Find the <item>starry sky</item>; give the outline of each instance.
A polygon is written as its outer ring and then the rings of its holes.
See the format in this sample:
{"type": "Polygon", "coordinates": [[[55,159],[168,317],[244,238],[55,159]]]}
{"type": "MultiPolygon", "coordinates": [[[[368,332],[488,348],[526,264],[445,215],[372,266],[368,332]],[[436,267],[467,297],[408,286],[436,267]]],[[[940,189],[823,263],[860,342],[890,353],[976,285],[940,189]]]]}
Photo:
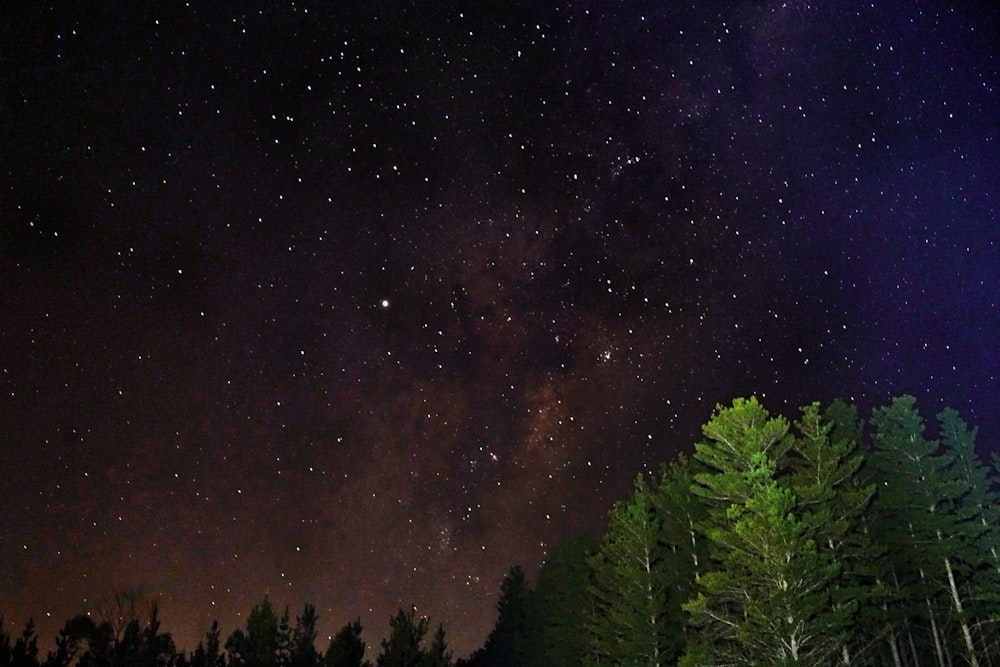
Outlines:
{"type": "Polygon", "coordinates": [[[227,634],[266,593],[280,606],[316,602],[322,639],[358,615],[376,647],[391,614],[410,603],[446,626],[457,656],[483,643],[503,574],[516,562],[532,573],[551,546],[583,529],[599,534],[610,503],[626,494],[635,475],[691,447],[716,403],[756,393],[772,411],[794,416],[796,405],[843,396],[866,414],[895,394],[913,393],[928,416],[949,404],[979,428],[982,451],[1000,447],[1000,271],[997,8],[986,2],[499,2],[9,2],[0,29],[0,607],[14,625],[34,615],[46,644],[69,616],[98,609],[117,588],[159,595],[165,627],[189,650],[217,616],[227,634]]]}

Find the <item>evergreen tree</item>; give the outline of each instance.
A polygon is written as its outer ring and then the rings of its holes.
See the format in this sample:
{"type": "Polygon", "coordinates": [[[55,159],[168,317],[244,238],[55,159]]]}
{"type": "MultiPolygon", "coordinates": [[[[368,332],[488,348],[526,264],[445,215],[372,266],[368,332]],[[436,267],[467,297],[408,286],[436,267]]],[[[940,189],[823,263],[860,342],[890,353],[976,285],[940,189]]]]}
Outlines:
{"type": "Polygon", "coordinates": [[[390,621],[390,636],[382,641],[382,650],[377,659],[377,667],[419,667],[424,657],[422,644],[428,629],[429,621],[425,616],[415,620],[415,607],[411,607],[409,611],[405,612],[401,609],[390,621]]]}
{"type": "Polygon", "coordinates": [[[671,646],[670,663],[675,662],[687,641],[686,632],[690,615],[683,609],[683,603],[695,597],[697,578],[707,559],[707,543],[698,532],[706,517],[706,506],[690,492],[694,480],[691,460],[680,454],[675,461],[661,467],[659,480],[654,497],[656,515],[660,518],[661,529],[662,561],[661,568],[666,576],[667,599],[665,617],[668,633],[675,638],[671,646]]]}
{"type": "Polygon", "coordinates": [[[526,659],[525,664],[534,667],[575,667],[582,664],[588,649],[588,637],[584,626],[586,617],[585,613],[591,579],[588,558],[596,552],[598,546],[588,534],[581,534],[555,547],[541,567],[537,576],[534,593],[531,597],[526,622],[528,626],[534,628],[538,638],[536,653],[526,659]]]}
{"type": "Polygon", "coordinates": [[[38,663],[38,654],[37,637],[33,619],[28,619],[25,623],[21,633],[17,638],[12,646],[10,642],[10,636],[3,628],[4,615],[0,614],[0,667],[36,667],[38,663]]]}
{"type": "MultiPolygon", "coordinates": [[[[941,449],[938,442],[924,438],[925,426],[912,395],[894,398],[890,405],[875,410],[872,419],[874,429],[871,462],[882,483],[874,505],[876,519],[888,542],[901,548],[890,551],[890,564],[899,587],[902,610],[912,616],[922,616],[928,628],[933,651],[940,665],[950,662],[952,652],[961,653],[969,664],[977,667],[979,662],[966,612],[963,588],[970,572],[983,562],[982,552],[973,547],[984,530],[974,503],[967,502],[971,487],[953,453],[941,449]],[[945,622],[954,613],[961,634],[957,642],[949,642],[945,622]]],[[[919,634],[911,633],[907,636],[910,651],[916,658],[922,651],[919,634]]]]}
{"type": "Polygon", "coordinates": [[[817,402],[802,408],[800,419],[794,423],[796,433],[788,458],[786,476],[783,481],[796,496],[796,513],[805,523],[809,537],[839,568],[838,578],[831,583],[830,595],[834,613],[827,616],[826,638],[839,642],[842,663],[850,664],[852,654],[865,652],[867,641],[855,641],[862,633],[858,621],[861,601],[870,599],[873,572],[882,550],[864,536],[862,520],[874,496],[874,485],[863,483],[859,474],[864,458],[860,451],[860,425],[854,408],[836,400],[823,414],[817,402]]]}
{"type": "Polygon", "coordinates": [[[478,667],[521,667],[530,656],[536,654],[537,648],[532,640],[536,638],[528,623],[531,594],[525,573],[520,566],[514,566],[503,579],[499,598],[497,604],[497,620],[483,647],[472,656],[472,662],[478,667]]]}
{"type": "Polygon", "coordinates": [[[324,667],[362,667],[368,664],[364,660],[366,646],[361,637],[362,628],[359,618],[342,627],[331,641],[324,657],[324,667]]]}
{"type": "Polygon", "coordinates": [[[452,667],[452,654],[447,645],[445,637],[445,630],[443,625],[439,624],[430,645],[427,650],[419,667],[452,667]]]}
{"type": "Polygon", "coordinates": [[[666,613],[668,595],[664,570],[662,566],[661,521],[656,515],[653,493],[645,476],[638,475],[631,497],[615,505],[609,514],[608,528],[598,552],[589,560],[592,570],[590,617],[587,628],[591,638],[589,662],[595,664],[666,665],[675,651],[674,642],[676,638],[667,624],[666,613]]]}
{"type": "Polygon", "coordinates": [[[949,408],[938,414],[942,447],[952,458],[960,476],[968,482],[969,490],[963,502],[979,526],[980,531],[964,533],[962,537],[968,548],[977,551],[979,566],[970,568],[967,573],[968,603],[965,610],[972,621],[978,637],[979,651],[987,660],[1000,657],[1000,641],[995,622],[1000,619],[1000,530],[1000,495],[991,487],[988,468],[975,452],[977,429],[971,429],[955,410],[949,408]]]}
{"type": "Polygon", "coordinates": [[[292,658],[292,632],[290,624],[290,611],[287,604],[278,622],[278,648],[276,654],[276,663],[281,667],[288,667],[292,658]]]}
{"type": "MultiPolygon", "coordinates": [[[[794,491],[778,481],[777,468],[790,463],[786,455],[794,444],[786,419],[772,418],[756,399],[735,399],[731,408],[720,407],[703,430],[706,439],[696,445],[695,457],[707,470],[696,474],[692,490],[710,509],[703,529],[709,543],[710,561],[698,579],[699,594],[685,606],[697,631],[682,664],[815,665],[833,664],[838,658],[843,639],[840,635],[850,608],[834,604],[829,593],[841,570],[832,552],[819,549],[817,541],[829,527],[828,513],[818,508],[802,511],[794,491]]],[[[825,491],[809,490],[816,502],[829,495],[825,491]]]]}
{"type": "Polygon", "coordinates": [[[60,630],[55,640],[55,650],[48,653],[45,663],[46,667],[68,667],[77,657],[81,650],[81,642],[82,636],[80,624],[88,624],[93,629],[93,622],[88,616],[78,617],[68,620],[60,630]]]}
{"type": "Polygon", "coordinates": [[[220,652],[221,644],[221,633],[218,620],[214,619],[210,628],[206,633],[204,640],[200,641],[191,658],[191,667],[221,667],[224,663],[224,659],[220,652]]]}
{"type": "Polygon", "coordinates": [[[302,614],[296,618],[296,624],[291,635],[291,641],[290,658],[288,663],[290,667],[314,667],[320,663],[320,657],[315,647],[315,642],[317,635],[316,623],[318,619],[315,606],[311,604],[305,604],[302,614]]]}
{"type": "Polygon", "coordinates": [[[33,619],[29,618],[25,623],[21,634],[17,639],[12,650],[12,659],[11,663],[12,667],[30,667],[38,664],[38,658],[39,650],[37,644],[37,635],[33,619]]]}
{"type": "Polygon", "coordinates": [[[280,643],[279,620],[269,599],[265,598],[253,606],[247,620],[246,631],[239,629],[235,630],[226,641],[225,646],[228,656],[228,665],[235,667],[275,667],[278,663],[278,654],[280,643]]]}
{"type": "MultiPolygon", "coordinates": [[[[177,656],[176,646],[170,633],[160,631],[161,625],[158,606],[154,601],[150,607],[149,621],[139,631],[139,639],[133,659],[124,661],[118,664],[140,667],[148,667],[154,665],[168,666],[174,662],[177,656]]],[[[137,621],[132,622],[138,625],[137,621]]]]}

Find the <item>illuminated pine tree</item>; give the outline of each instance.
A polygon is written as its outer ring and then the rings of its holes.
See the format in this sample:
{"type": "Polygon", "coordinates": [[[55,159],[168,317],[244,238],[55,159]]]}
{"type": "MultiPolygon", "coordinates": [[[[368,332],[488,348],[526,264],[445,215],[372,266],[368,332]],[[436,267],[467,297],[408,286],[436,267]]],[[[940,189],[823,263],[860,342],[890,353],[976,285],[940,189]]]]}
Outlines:
{"type": "MultiPolygon", "coordinates": [[[[797,444],[784,418],[772,418],[756,399],[735,399],[731,408],[720,407],[703,429],[705,439],[696,445],[695,459],[707,469],[696,474],[692,491],[705,502],[709,513],[702,527],[709,546],[709,560],[698,578],[698,595],[685,605],[695,632],[681,665],[745,664],[750,665],[827,665],[840,661],[845,632],[854,604],[831,597],[842,570],[834,550],[818,544],[848,531],[833,522],[830,506],[837,493],[829,489],[834,479],[849,478],[853,464],[848,456],[824,482],[808,485],[799,477],[778,475],[779,468],[795,470],[791,449],[797,444]],[[803,492],[802,505],[793,488],[797,483],[803,492]]],[[[815,448],[802,441],[799,456],[806,456],[815,448]]],[[[812,439],[825,440],[825,430],[810,431],[812,439]]],[[[799,469],[822,467],[798,461],[799,469]]],[[[808,409],[805,418],[815,414],[808,409]]]]}

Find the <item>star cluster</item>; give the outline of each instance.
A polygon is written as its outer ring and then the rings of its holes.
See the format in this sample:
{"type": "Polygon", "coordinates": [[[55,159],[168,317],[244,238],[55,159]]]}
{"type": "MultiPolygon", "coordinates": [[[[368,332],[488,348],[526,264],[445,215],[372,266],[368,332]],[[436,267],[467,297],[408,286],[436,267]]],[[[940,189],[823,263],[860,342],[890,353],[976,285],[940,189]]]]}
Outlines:
{"type": "Polygon", "coordinates": [[[754,392],[775,411],[842,396],[867,410],[894,394],[915,393],[929,411],[949,404],[978,426],[984,447],[996,442],[1000,333],[1000,234],[997,227],[998,12],[988,3],[700,3],[443,3],[110,3],[68,8],[16,2],[0,31],[0,153],[0,498],[0,609],[12,620],[34,615],[45,638],[73,614],[95,610],[117,588],[138,588],[161,597],[165,627],[189,650],[217,616],[226,632],[266,593],[280,605],[316,602],[325,633],[360,615],[373,645],[396,609],[413,603],[445,626],[459,656],[480,645],[491,625],[499,580],[512,564],[535,567],[553,544],[581,530],[600,532],[604,514],[637,474],[690,447],[715,403],[754,392]]]}

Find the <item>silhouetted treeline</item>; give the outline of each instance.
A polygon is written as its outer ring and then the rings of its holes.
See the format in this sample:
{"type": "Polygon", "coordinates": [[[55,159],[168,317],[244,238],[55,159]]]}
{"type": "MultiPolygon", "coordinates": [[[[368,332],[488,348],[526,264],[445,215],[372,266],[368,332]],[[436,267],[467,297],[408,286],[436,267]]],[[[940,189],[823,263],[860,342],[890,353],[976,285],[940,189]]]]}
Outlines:
{"type": "MultiPolygon", "coordinates": [[[[975,453],[976,433],[950,408],[936,415],[936,438],[930,438],[913,398],[906,395],[875,411],[865,424],[854,407],[839,401],[805,406],[794,421],[772,415],[755,399],[736,399],[731,406],[717,406],[692,454],[663,465],[655,475],[638,475],[632,494],[610,509],[606,531],[599,541],[583,535],[555,547],[531,584],[521,567],[513,566],[501,584],[495,625],[482,647],[455,667],[519,667],[681,665],[791,666],[886,665],[893,667],[1000,667],[1000,495],[997,491],[1000,455],[994,451],[992,470],[975,453]]],[[[0,665],[63,667],[70,665],[213,667],[368,667],[360,619],[345,624],[321,654],[316,647],[316,609],[308,604],[292,619],[287,608],[279,615],[267,598],[254,605],[245,624],[223,640],[217,621],[190,655],[177,651],[170,634],[161,631],[155,604],[140,614],[134,597],[121,596],[100,624],[83,615],[68,621],[56,639],[56,648],[41,659],[32,621],[15,637],[0,623],[0,665]]],[[[374,663],[375,667],[448,667],[453,664],[442,624],[431,635],[431,624],[412,609],[396,613],[374,663]]]]}
{"type": "MultiPolygon", "coordinates": [[[[90,667],[373,667],[365,658],[366,649],[360,619],[347,623],[335,635],[323,654],[316,649],[316,608],[310,604],[305,604],[301,614],[292,619],[287,606],[280,617],[269,599],[265,598],[252,607],[245,626],[232,632],[223,644],[218,621],[214,622],[194,651],[188,654],[177,650],[170,633],[161,631],[156,603],[140,610],[135,596],[115,595],[116,605],[107,619],[97,624],[89,616],[81,615],[69,620],[57,636],[55,649],[40,660],[34,624],[29,620],[18,637],[12,640],[0,617],[0,667],[66,667],[73,665],[90,667]]],[[[430,627],[428,618],[416,618],[412,609],[408,612],[401,610],[390,621],[390,635],[381,642],[381,650],[374,664],[378,667],[452,667],[452,654],[446,642],[444,626],[438,625],[432,637],[427,635],[430,627]]]]}

